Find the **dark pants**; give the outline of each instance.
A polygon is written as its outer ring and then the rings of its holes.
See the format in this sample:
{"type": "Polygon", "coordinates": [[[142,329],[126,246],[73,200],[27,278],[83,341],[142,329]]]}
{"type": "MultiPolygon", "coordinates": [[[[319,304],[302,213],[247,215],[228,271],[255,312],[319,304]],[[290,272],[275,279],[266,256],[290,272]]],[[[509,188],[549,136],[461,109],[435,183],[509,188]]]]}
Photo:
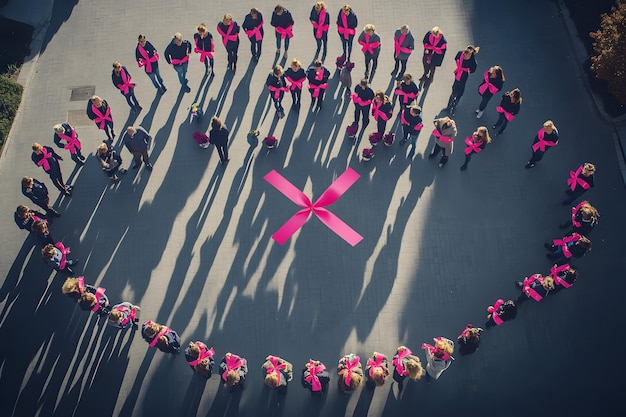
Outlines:
{"type": "Polygon", "coordinates": [[[291,92],[293,103],[299,105],[301,100],[301,96],[302,90],[298,88],[291,90],[291,92]]]}
{"type": "Polygon", "coordinates": [[[272,95],[272,100],[274,104],[275,109],[280,112],[284,111],[283,110],[282,104],[283,94],[280,94],[278,98],[275,98],[273,92],[272,95]]]}
{"type": "Polygon", "coordinates": [[[378,58],[378,54],[373,54],[365,53],[365,69],[366,67],[365,73],[369,75],[370,73],[374,73],[375,72],[377,68],[378,58]],[[372,64],[370,69],[370,63],[372,64]]]}
{"type": "Polygon", "coordinates": [[[139,104],[139,103],[135,96],[134,92],[134,88],[129,88],[129,93],[124,95],[129,106],[129,107],[134,108],[140,105],[139,104]]]}
{"type": "Polygon", "coordinates": [[[62,177],[62,174],[60,170],[57,172],[48,172],[48,174],[55,187],[62,192],[66,192],[66,186],[62,177]]]}
{"type": "MultiPolygon", "coordinates": [[[[323,46],[322,57],[326,57],[327,53],[327,43],[328,33],[326,32],[322,32],[322,35],[320,39],[316,38],[317,49],[316,50],[316,55],[318,55],[323,44],[323,46]]],[[[314,37],[315,35],[316,29],[315,31],[314,29],[314,37]]]]}
{"type": "Polygon", "coordinates": [[[504,113],[499,113],[499,117],[498,120],[494,126],[495,126],[495,128],[501,127],[500,128],[498,133],[500,134],[503,133],[506,128],[508,124],[508,121],[505,116],[504,113]]]}
{"type": "Polygon", "coordinates": [[[467,168],[469,161],[470,163],[471,157],[473,153],[470,153],[465,155],[465,160],[463,166],[463,167],[467,168]]]}
{"type": "MultiPolygon", "coordinates": [[[[114,126],[112,121],[105,120],[104,123],[104,129],[103,129],[106,134],[108,139],[111,140],[114,135],[114,131],[113,128],[114,126]]],[[[97,122],[96,125],[99,129],[99,125],[97,122]]]]}
{"type": "Polygon", "coordinates": [[[322,102],[324,97],[325,89],[320,88],[318,91],[318,98],[313,97],[313,92],[316,90],[310,90],[312,100],[312,104],[314,104],[317,98],[318,106],[319,104],[320,106],[322,102]]]}
{"type": "Polygon", "coordinates": [[[403,136],[401,140],[402,144],[411,139],[411,135],[417,133],[417,131],[413,129],[410,125],[406,125],[402,124],[403,132],[403,136]]]}
{"type": "Polygon", "coordinates": [[[261,53],[262,43],[262,39],[257,41],[256,36],[252,36],[254,37],[250,39],[251,45],[251,55],[256,58],[258,59],[260,57],[261,53]]]}
{"type": "Polygon", "coordinates": [[[488,103],[491,99],[494,96],[487,91],[486,90],[482,97],[481,101],[479,105],[479,110],[483,111],[486,107],[488,103]]]}
{"type": "Polygon", "coordinates": [[[115,160],[117,162],[116,167],[105,170],[106,173],[108,177],[112,177],[115,176],[121,166],[122,162],[122,158],[121,157],[117,152],[113,151],[112,150],[111,160],[112,161],[108,163],[111,165],[115,160]]]}
{"type": "MultiPolygon", "coordinates": [[[[276,43],[277,49],[280,49],[281,47],[281,39],[282,41],[281,35],[277,32],[275,32],[276,39],[276,43]]],[[[287,51],[289,48],[290,39],[289,36],[286,36],[284,40],[285,51],[287,51]]]]}
{"type": "Polygon", "coordinates": [[[403,79],[403,76],[406,70],[407,64],[407,60],[403,60],[395,59],[395,63],[393,72],[395,73],[399,70],[397,69],[400,68],[400,72],[397,75],[397,76],[396,80],[399,81],[403,79]]]}
{"type": "Polygon", "coordinates": [[[382,118],[382,117],[379,117],[378,121],[377,119],[377,132],[382,134],[385,132],[387,121],[382,118]]]}
{"type": "Polygon", "coordinates": [[[239,43],[237,42],[229,42],[227,45],[226,49],[228,56],[228,64],[229,68],[234,68],[232,67],[236,66],[237,60],[237,56],[239,43]]]}
{"type": "Polygon", "coordinates": [[[228,151],[227,144],[215,144],[216,147],[221,161],[224,162],[228,160],[228,151]]]}
{"type": "Polygon", "coordinates": [[[204,63],[206,73],[208,71],[209,65],[213,70],[214,66],[214,59],[212,58],[205,58],[204,63]]]}
{"type": "Polygon", "coordinates": [[[343,35],[339,35],[342,43],[343,52],[342,56],[346,58],[347,61],[350,61],[351,54],[352,50],[354,35],[350,35],[348,39],[345,39],[343,35]]]}
{"type": "Polygon", "coordinates": [[[541,161],[545,153],[546,152],[536,151],[538,152],[533,152],[533,153],[531,157],[528,162],[532,164],[541,161]]]}
{"type": "Polygon", "coordinates": [[[423,63],[424,73],[422,77],[428,78],[431,83],[434,79],[434,75],[436,68],[432,61],[432,54],[424,54],[423,57],[422,61],[423,63]]]}
{"type": "Polygon", "coordinates": [[[464,93],[465,87],[466,82],[457,81],[455,80],[452,87],[452,92],[449,99],[448,106],[449,107],[451,107],[454,100],[458,103],[458,102],[464,93]]]}
{"type": "Polygon", "coordinates": [[[135,166],[136,165],[140,165],[142,161],[147,165],[150,165],[149,157],[147,149],[145,150],[132,152],[134,159],[135,166]]]}
{"type": "Polygon", "coordinates": [[[450,155],[446,155],[446,152],[444,147],[442,147],[435,143],[433,150],[429,156],[430,158],[434,157],[438,155],[441,150],[442,152],[442,156],[439,163],[444,164],[446,164],[448,160],[449,156],[450,155]]]}
{"type": "Polygon", "coordinates": [[[369,105],[365,106],[355,105],[354,122],[358,124],[360,120],[360,116],[362,115],[363,121],[364,126],[367,126],[369,123],[369,113],[370,107],[369,105]]]}

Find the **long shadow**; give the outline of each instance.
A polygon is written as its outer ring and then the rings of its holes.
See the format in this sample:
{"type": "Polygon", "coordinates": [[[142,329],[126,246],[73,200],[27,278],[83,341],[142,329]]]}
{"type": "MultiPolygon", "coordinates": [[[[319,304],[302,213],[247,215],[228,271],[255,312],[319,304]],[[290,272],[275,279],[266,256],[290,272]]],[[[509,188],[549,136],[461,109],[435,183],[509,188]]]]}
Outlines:
{"type": "Polygon", "coordinates": [[[78,0],[66,0],[62,1],[53,1],[52,14],[46,34],[41,49],[42,54],[47,46],[59,29],[70,17],[74,7],[78,2],[78,0]]]}

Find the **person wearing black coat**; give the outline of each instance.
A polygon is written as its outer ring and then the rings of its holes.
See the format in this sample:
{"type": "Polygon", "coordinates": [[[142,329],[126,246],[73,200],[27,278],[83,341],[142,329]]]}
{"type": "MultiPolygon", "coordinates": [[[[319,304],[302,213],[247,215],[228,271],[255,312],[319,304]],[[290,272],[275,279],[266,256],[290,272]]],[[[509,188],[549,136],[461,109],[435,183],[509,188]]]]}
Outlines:
{"type": "Polygon", "coordinates": [[[140,34],[138,37],[138,44],[135,51],[136,58],[139,68],[144,67],[146,74],[150,79],[157,90],[161,94],[165,93],[167,90],[163,83],[163,79],[160,75],[158,64],[158,59],[159,57],[157,51],[151,43],[147,41],[145,36],[140,34]]]}
{"type": "Polygon", "coordinates": [[[29,207],[24,205],[19,205],[14,213],[14,220],[19,229],[26,230],[31,233],[33,224],[37,221],[41,221],[48,222],[47,216],[37,211],[29,209],[29,207]]]}
{"type": "Polygon", "coordinates": [[[277,117],[282,118],[284,115],[284,110],[282,106],[282,101],[284,93],[287,89],[285,76],[283,73],[282,67],[280,65],[276,65],[273,70],[268,76],[266,81],[266,85],[270,92],[271,97],[275,107],[277,117]]]}
{"type": "Polygon", "coordinates": [[[167,63],[172,65],[173,68],[177,73],[179,81],[183,89],[187,93],[191,91],[186,76],[188,67],[189,55],[191,52],[191,43],[187,40],[183,40],[182,34],[177,32],[174,35],[171,41],[164,51],[164,55],[167,63]]]}
{"type": "Polygon", "coordinates": [[[133,112],[137,113],[141,111],[142,107],[135,96],[134,89],[136,85],[131,82],[131,76],[126,67],[121,65],[118,61],[113,62],[112,82],[115,87],[118,88],[127,101],[127,103],[133,112]]]}
{"type": "Polygon", "coordinates": [[[199,54],[200,62],[204,63],[205,69],[205,76],[208,75],[210,66],[212,78],[214,75],[214,59],[213,55],[214,49],[213,36],[207,29],[206,25],[202,23],[196,27],[197,33],[194,34],[194,41],[195,45],[194,52],[199,54]]]}
{"type": "Polygon", "coordinates": [[[423,62],[424,73],[418,81],[430,83],[434,80],[434,74],[437,67],[441,66],[445,55],[447,51],[447,42],[439,27],[435,26],[424,35],[423,42],[424,50],[422,62],[423,62]]]}
{"type": "Polygon", "coordinates": [[[323,65],[321,60],[316,60],[314,64],[307,69],[307,77],[309,84],[309,90],[311,94],[312,102],[311,107],[317,102],[316,110],[321,109],[324,96],[324,94],[328,86],[327,82],[330,76],[329,70],[325,67],[323,65]]]}
{"type": "Polygon", "coordinates": [[[246,15],[242,26],[251,43],[251,51],[252,57],[255,61],[259,60],[261,53],[262,43],[264,35],[263,24],[263,18],[262,14],[258,8],[255,7],[250,10],[250,13],[246,15]]]}
{"type": "Polygon", "coordinates": [[[88,101],[86,109],[86,113],[89,119],[93,121],[99,129],[104,131],[106,133],[108,141],[111,142],[116,136],[114,129],[114,125],[111,113],[111,109],[106,100],[102,99],[98,96],[94,95],[88,101]]]}
{"type": "Polygon", "coordinates": [[[35,204],[45,210],[47,215],[51,214],[60,218],[60,214],[53,208],[49,206],[49,195],[48,190],[45,184],[32,177],[24,176],[21,184],[22,194],[31,200],[35,204]]]}
{"type": "Polygon", "coordinates": [[[446,111],[449,111],[456,106],[458,102],[464,93],[465,87],[469,74],[475,72],[477,68],[477,61],[475,56],[479,51],[481,47],[469,45],[464,50],[456,53],[455,60],[456,67],[454,71],[455,79],[453,84],[446,111]]]}
{"type": "Polygon", "coordinates": [[[238,56],[239,38],[240,27],[233,19],[232,15],[227,13],[223,16],[223,20],[217,24],[217,32],[222,36],[222,41],[228,56],[228,69],[235,73],[238,56]]]}
{"type": "Polygon", "coordinates": [[[224,164],[229,161],[228,152],[228,136],[229,132],[225,124],[216,116],[213,116],[211,123],[211,129],[209,133],[209,142],[214,145],[217,149],[220,158],[220,162],[224,164]]]}
{"type": "Polygon", "coordinates": [[[323,44],[323,50],[321,60],[324,61],[327,54],[327,46],[330,17],[325,2],[319,1],[312,7],[309,18],[313,26],[313,32],[317,47],[315,57],[317,57],[323,44]]]}
{"type": "Polygon", "coordinates": [[[31,159],[35,165],[42,167],[49,176],[56,188],[66,195],[70,196],[73,187],[64,183],[59,162],[63,160],[63,158],[57,154],[51,147],[43,146],[38,143],[32,143],[32,151],[31,159]]]}
{"type": "Polygon", "coordinates": [[[573,228],[568,234],[574,233],[574,232],[584,236],[589,236],[589,235],[598,223],[598,219],[600,216],[598,210],[585,200],[574,207],[572,207],[571,214],[571,219],[564,222],[559,225],[560,230],[561,229],[573,228]]]}
{"type": "Polygon", "coordinates": [[[405,108],[401,113],[401,122],[403,129],[403,136],[399,143],[403,146],[411,137],[413,135],[417,136],[420,132],[423,126],[421,114],[421,106],[415,105],[409,108],[405,108]]]}
{"type": "Polygon", "coordinates": [[[481,118],[487,105],[490,100],[497,92],[501,90],[505,79],[503,71],[500,66],[494,66],[484,72],[482,83],[478,86],[478,91],[482,98],[478,108],[475,112],[476,114],[476,118],[481,118]]]}
{"type": "Polygon", "coordinates": [[[70,152],[71,158],[74,162],[80,166],[84,165],[85,158],[81,151],[82,145],[78,138],[78,135],[75,129],[67,123],[61,123],[63,124],[58,124],[53,127],[54,132],[53,141],[59,148],[66,149],[70,152]]]}
{"type": "Polygon", "coordinates": [[[290,12],[281,5],[277,5],[274,10],[271,20],[271,24],[275,29],[276,43],[277,49],[276,53],[280,55],[281,49],[281,40],[284,40],[285,53],[284,55],[286,58],[289,47],[290,40],[293,36],[293,29],[294,21],[290,12]]]}
{"type": "Polygon", "coordinates": [[[522,102],[521,92],[518,87],[511,91],[503,94],[500,105],[496,107],[496,110],[499,114],[499,120],[493,125],[493,129],[500,128],[496,135],[497,136],[501,135],[506,128],[509,122],[513,120],[520,110],[522,102]]]}
{"type": "Polygon", "coordinates": [[[356,33],[356,28],[358,25],[358,20],[357,16],[352,9],[350,5],[344,5],[342,9],[339,12],[336,23],[339,36],[342,43],[343,52],[342,57],[346,59],[347,62],[350,62],[351,55],[353,44],[353,40],[356,33]]]}

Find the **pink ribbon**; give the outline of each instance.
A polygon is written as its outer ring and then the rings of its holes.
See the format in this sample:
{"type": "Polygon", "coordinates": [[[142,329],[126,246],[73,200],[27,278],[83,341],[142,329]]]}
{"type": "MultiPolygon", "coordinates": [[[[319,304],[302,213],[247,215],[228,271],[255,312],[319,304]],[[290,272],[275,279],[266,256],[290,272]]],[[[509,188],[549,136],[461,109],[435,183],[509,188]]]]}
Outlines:
{"type": "Polygon", "coordinates": [[[445,143],[449,143],[453,141],[453,138],[442,135],[437,129],[432,130],[432,134],[442,142],[445,143]]]}
{"type": "Polygon", "coordinates": [[[268,88],[273,94],[274,99],[279,99],[281,91],[284,92],[285,92],[289,91],[288,87],[282,87],[268,86],[268,88]]]}
{"type": "Polygon", "coordinates": [[[62,242],[58,241],[60,242],[56,242],[54,246],[60,251],[62,255],[60,260],[59,267],[61,270],[65,269],[67,256],[70,252],[70,248],[69,247],[65,247],[62,242]]]}
{"type": "Polygon", "coordinates": [[[322,386],[318,376],[322,372],[326,370],[326,366],[322,364],[316,365],[314,360],[310,359],[307,369],[308,369],[309,375],[305,377],[306,382],[310,383],[313,392],[318,392],[322,390],[322,386]]]}
{"type": "Polygon", "coordinates": [[[312,22],[313,27],[316,31],[315,34],[315,38],[320,40],[323,35],[323,32],[327,32],[329,30],[329,26],[328,24],[324,24],[324,22],[326,18],[326,9],[321,8],[318,17],[318,22],[312,22]]]}
{"type": "Polygon", "coordinates": [[[588,204],[588,201],[584,201],[580,202],[577,206],[573,207],[572,208],[571,214],[572,224],[576,227],[580,227],[581,223],[577,221],[576,220],[576,215],[583,205],[588,204]]]}
{"type": "Polygon", "coordinates": [[[538,130],[537,136],[539,140],[538,142],[532,145],[532,148],[533,152],[537,152],[539,149],[541,152],[545,152],[547,147],[557,146],[555,142],[551,142],[544,140],[545,131],[545,127],[538,130]]]}
{"type": "Polygon", "coordinates": [[[497,106],[496,109],[497,112],[502,113],[503,113],[505,117],[509,122],[513,120],[515,117],[516,116],[507,111],[502,107],[501,106],[497,106]]]}
{"type": "MultiPolygon", "coordinates": [[[[401,113],[401,123],[404,125],[410,125],[410,124],[406,119],[404,115],[404,111],[402,112],[401,113]]],[[[423,128],[423,122],[422,124],[421,122],[414,126],[414,130],[419,131],[423,128]]]]}
{"type": "Polygon", "coordinates": [[[64,149],[67,149],[70,153],[71,154],[76,154],[77,150],[77,149],[81,149],[81,144],[77,137],[76,131],[73,129],[71,129],[71,137],[66,135],[63,133],[57,133],[58,136],[62,139],[66,140],[67,142],[64,147],[64,149]]]}
{"type": "Polygon", "coordinates": [[[278,243],[282,245],[307,221],[312,213],[319,217],[320,221],[353,247],[364,238],[331,212],[324,208],[336,202],[361,176],[353,169],[349,168],[334,181],[314,203],[301,191],[274,170],[269,173],[263,178],[295,204],[303,208],[294,215],[271,236],[278,243]]]}
{"type": "Polygon", "coordinates": [[[372,102],[372,100],[362,100],[356,93],[352,93],[350,96],[352,100],[356,105],[363,106],[367,106],[371,104],[372,102]]]}
{"type": "Polygon", "coordinates": [[[272,367],[266,369],[266,373],[269,375],[270,374],[275,374],[278,380],[280,382],[281,370],[286,369],[287,365],[285,362],[280,363],[280,357],[270,356],[268,360],[271,363],[272,367]]]}
{"type": "Polygon", "coordinates": [[[467,146],[464,151],[465,154],[468,155],[472,153],[478,153],[482,150],[479,146],[483,143],[481,142],[474,142],[472,138],[468,137],[465,139],[465,143],[467,146]]]}
{"type": "Polygon", "coordinates": [[[460,82],[463,72],[470,73],[470,68],[467,68],[463,67],[463,63],[464,59],[463,60],[464,55],[462,52],[459,57],[455,62],[456,64],[456,68],[453,72],[455,75],[455,79],[460,82]]]}
{"type": "Polygon", "coordinates": [[[212,41],[211,42],[210,47],[210,51],[206,51],[198,47],[199,42],[198,38],[193,39],[195,40],[196,47],[194,48],[194,52],[200,54],[200,62],[205,62],[206,59],[213,59],[214,45],[212,41]]]}
{"type": "Polygon", "coordinates": [[[94,120],[94,121],[98,126],[100,130],[104,130],[106,122],[107,121],[113,122],[113,121],[110,115],[110,107],[107,106],[107,108],[105,114],[101,114],[103,113],[93,104],[91,106],[92,111],[96,116],[94,120]]]}
{"type": "Polygon", "coordinates": [[[263,26],[264,22],[262,20],[259,25],[254,28],[250,30],[244,30],[246,34],[251,40],[254,35],[256,41],[259,41],[263,39],[263,37],[261,33],[261,29],[263,26]]]}
{"type": "Polygon", "coordinates": [[[340,371],[340,374],[344,375],[344,381],[345,385],[349,387],[351,384],[351,379],[353,371],[359,364],[360,359],[359,356],[355,356],[351,362],[349,358],[345,358],[345,368],[340,371]]]}
{"type": "Polygon", "coordinates": [[[337,26],[338,33],[344,37],[344,39],[348,40],[350,36],[351,35],[355,35],[356,32],[354,28],[349,28],[348,25],[347,21],[347,17],[345,13],[341,12],[340,17],[341,15],[342,25],[337,26]]]}
{"type": "Polygon", "coordinates": [[[227,379],[227,374],[231,371],[235,370],[236,371],[244,364],[243,360],[238,356],[234,354],[232,354],[228,357],[224,358],[227,368],[227,370],[222,374],[222,378],[225,382],[227,379]]]}
{"type": "Polygon", "coordinates": [[[118,89],[125,95],[129,94],[129,92],[130,88],[134,88],[135,84],[131,82],[131,76],[123,69],[125,68],[121,68],[120,74],[122,79],[122,84],[117,84],[118,89]]]}
{"type": "Polygon", "coordinates": [[[536,301],[540,301],[543,297],[532,288],[531,284],[536,281],[541,284],[543,281],[543,277],[539,274],[535,274],[525,278],[523,284],[523,292],[536,301]]]}
{"type": "Polygon", "coordinates": [[[374,379],[374,370],[377,368],[381,368],[381,365],[384,359],[384,355],[380,354],[378,354],[375,358],[375,360],[368,359],[367,362],[367,367],[369,367],[369,376],[374,379]]]}
{"type": "Polygon", "coordinates": [[[397,58],[401,52],[402,52],[406,53],[411,55],[412,51],[411,49],[406,47],[402,47],[402,43],[403,43],[406,37],[406,34],[401,33],[399,38],[394,37],[394,56],[397,58]]]}
{"type": "Polygon", "coordinates": [[[494,304],[493,306],[489,306],[487,310],[488,312],[492,314],[492,318],[495,324],[499,326],[503,323],[503,320],[498,316],[497,312],[500,306],[501,306],[505,303],[502,299],[498,299],[494,304]]]}
{"type": "Polygon", "coordinates": [[[195,344],[199,347],[199,353],[197,359],[189,362],[187,363],[191,366],[194,367],[197,365],[204,359],[212,357],[215,353],[214,349],[212,348],[211,348],[207,350],[204,344],[200,344],[200,342],[196,342],[195,344]]]}
{"type": "Polygon", "coordinates": [[[358,43],[361,44],[362,48],[362,52],[365,53],[374,54],[374,49],[379,47],[380,46],[380,42],[369,42],[370,36],[369,34],[365,33],[365,42],[359,40],[358,43]]]}
{"type": "Polygon", "coordinates": [[[154,347],[156,346],[160,337],[165,335],[166,333],[170,332],[170,329],[167,327],[163,326],[161,330],[152,340],[149,344],[149,346],[154,347]]]}
{"type": "Polygon", "coordinates": [[[219,25],[217,25],[217,30],[222,37],[223,44],[226,48],[228,42],[236,42],[238,38],[238,34],[237,33],[233,34],[231,34],[231,30],[232,31],[234,27],[234,23],[232,20],[230,24],[228,27],[227,31],[225,32],[221,29],[219,25]]]}
{"type": "Polygon", "coordinates": [[[415,99],[416,99],[419,93],[410,92],[406,92],[401,89],[402,88],[397,88],[394,93],[396,95],[402,96],[403,103],[406,104],[415,99]]]}
{"type": "Polygon", "coordinates": [[[173,58],[171,60],[172,65],[180,65],[185,63],[188,62],[189,58],[188,54],[181,59],[177,59],[173,58]]]}
{"type": "Polygon", "coordinates": [[[300,80],[295,80],[288,76],[286,76],[286,80],[290,82],[290,86],[289,87],[290,90],[297,90],[295,89],[301,90],[303,87],[303,83],[305,79],[306,78],[298,79],[300,80]]]}
{"type": "Polygon", "coordinates": [[[79,276],[78,278],[77,276],[77,281],[79,293],[82,294],[85,288],[84,280],[84,276],[79,276]]]}
{"type": "Polygon", "coordinates": [[[401,376],[406,376],[408,373],[404,366],[403,359],[408,356],[412,354],[412,352],[410,349],[406,348],[407,349],[400,350],[392,361],[397,373],[401,376]]]}
{"type": "Polygon", "coordinates": [[[441,38],[443,35],[441,34],[437,36],[435,36],[431,33],[429,36],[428,41],[430,43],[424,43],[424,49],[431,50],[435,53],[438,54],[442,54],[443,50],[447,48],[447,44],[445,44],[445,43],[440,46],[436,46],[439,42],[441,38]]]}
{"type": "Polygon", "coordinates": [[[572,284],[569,283],[561,278],[560,279],[559,273],[567,271],[571,268],[569,264],[563,264],[563,265],[551,267],[550,275],[554,280],[556,283],[566,288],[570,288],[572,284]]]}
{"type": "Polygon", "coordinates": [[[326,90],[329,84],[325,83],[318,85],[310,84],[310,82],[308,87],[311,92],[312,90],[312,96],[313,98],[317,98],[319,95],[320,94],[320,90],[326,90]]]}
{"type": "Polygon", "coordinates": [[[128,308],[124,306],[120,306],[116,309],[121,312],[128,314],[126,318],[125,318],[119,323],[123,326],[130,322],[135,320],[137,316],[137,312],[136,308],[128,309],[128,308]]]}
{"type": "Polygon", "coordinates": [[[567,181],[567,183],[570,187],[571,191],[575,190],[577,185],[580,185],[584,190],[588,190],[590,188],[590,184],[583,180],[580,176],[581,175],[584,168],[582,165],[575,171],[577,172],[570,171],[570,177],[567,181]]]}
{"type": "Polygon", "coordinates": [[[106,290],[105,288],[99,287],[98,287],[95,294],[96,302],[94,306],[91,311],[93,312],[97,312],[100,308],[100,306],[99,302],[103,295],[106,290]]]}
{"type": "Polygon", "coordinates": [[[461,337],[465,337],[465,338],[469,336],[469,331],[472,327],[472,324],[467,324],[466,327],[461,333],[458,337],[461,338],[461,337]]]}
{"type": "Polygon", "coordinates": [[[379,118],[379,117],[386,121],[388,121],[390,117],[389,115],[379,109],[383,105],[383,101],[379,102],[378,103],[375,99],[372,103],[372,109],[371,111],[372,115],[377,122],[379,118]]]}
{"type": "Polygon", "coordinates": [[[41,151],[42,151],[43,158],[37,162],[37,165],[41,167],[42,165],[45,172],[49,171],[51,167],[50,168],[50,164],[48,160],[49,159],[53,157],[53,153],[47,151],[45,147],[42,147],[41,151]]]}
{"type": "Polygon", "coordinates": [[[285,28],[279,27],[275,27],[275,31],[280,34],[281,38],[281,39],[285,39],[287,37],[291,38],[294,36],[293,33],[293,27],[294,26],[290,25],[289,26],[285,28]]]}
{"type": "Polygon", "coordinates": [[[574,233],[570,236],[568,236],[561,239],[554,239],[553,241],[553,245],[556,246],[560,246],[564,256],[568,259],[572,257],[571,251],[569,250],[568,243],[571,243],[576,242],[580,239],[580,235],[578,233],[574,233]]]}
{"type": "Polygon", "coordinates": [[[138,45],[138,49],[140,54],[143,58],[143,59],[138,60],[138,67],[141,67],[140,68],[145,65],[145,72],[149,74],[152,73],[152,63],[158,61],[158,55],[156,51],[155,52],[152,57],[153,58],[149,58],[149,56],[146,50],[140,45],[138,45]]]}
{"type": "Polygon", "coordinates": [[[478,90],[480,94],[480,95],[484,95],[485,91],[489,88],[489,92],[493,95],[499,91],[499,90],[494,84],[490,83],[489,71],[485,71],[484,76],[484,83],[479,86],[478,90]]]}
{"type": "MultiPolygon", "coordinates": [[[[433,356],[437,353],[441,354],[440,359],[446,361],[451,359],[451,355],[438,348],[435,346],[429,344],[423,343],[422,345],[422,349],[427,349],[433,356]]],[[[439,337],[438,337],[434,340],[439,341],[443,339],[439,337]]]]}

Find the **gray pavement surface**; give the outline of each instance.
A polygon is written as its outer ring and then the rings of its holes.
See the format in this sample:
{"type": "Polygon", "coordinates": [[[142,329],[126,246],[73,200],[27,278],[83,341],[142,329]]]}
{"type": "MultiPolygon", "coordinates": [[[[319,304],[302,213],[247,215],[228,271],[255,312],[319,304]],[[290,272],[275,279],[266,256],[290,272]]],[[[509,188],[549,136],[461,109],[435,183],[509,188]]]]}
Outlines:
{"type": "MultiPolygon", "coordinates": [[[[372,87],[392,92],[392,38],[395,27],[408,22],[419,44],[425,31],[438,24],[447,37],[449,52],[431,87],[421,93],[426,126],[415,146],[379,148],[373,161],[361,163],[358,156],[375,124],[371,122],[357,147],[344,136],[354,114],[332,64],[341,47],[332,23],[327,63],[332,75],[323,110],[311,113],[306,90],[302,110],[277,121],[263,81],[275,62],[273,33],[269,24],[274,2],[255,2],[264,14],[266,34],[260,63],[250,63],[248,40],[242,37],[237,74],[226,74],[226,53],[216,40],[216,78],[203,80],[203,68],[194,55],[188,72],[192,93],[178,92],[176,74],[162,59],[160,67],[169,91],[160,98],[133,58],[138,33],[144,33],[161,53],[176,30],[191,40],[195,26],[203,20],[211,30],[224,12],[231,12],[240,23],[252,4],[221,1],[151,2],[34,2],[32,9],[14,0],[2,12],[8,16],[26,16],[39,26],[37,41],[41,47],[23,67],[19,81],[27,86],[18,116],[0,159],[0,200],[6,217],[0,224],[0,416],[387,416],[432,414],[480,416],[495,412],[513,416],[618,414],[624,366],[617,351],[624,341],[621,323],[625,262],[620,249],[624,233],[623,210],[626,200],[612,127],[604,123],[582,79],[573,43],[556,2],[536,1],[498,3],[478,1],[351,1],[360,25],[374,22],[383,40],[383,49],[372,87]],[[568,217],[570,208],[560,206],[569,170],[588,160],[597,164],[596,185],[586,196],[601,212],[600,224],[591,236],[594,251],[576,262],[581,275],[575,286],[539,303],[526,302],[513,322],[486,331],[478,353],[458,358],[438,381],[408,383],[401,396],[391,381],[373,391],[363,387],[349,396],[338,393],[334,371],[328,393],[320,401],[299,386],[300,368],[311,358],[322,360],[331,371],[343,353],[356,352],[364,361],[375,349],[390,356],[404,343],[425,361],[420,345],[439,335],[455,339],[467,323],[484,324],[487,306],[499,298],[517,298],[513,281],[533,273],[550,271],[542,243],[561,236],[557,225],[568,217]],[[76,270],[89,282],[105,287],[112,303],[128,300],[141,306],[140,320],[153,319],[179,332],[185,345],[199,339],[216,348],[218,361],[229,350],[248,359],[250,367],[247,388],[231,395],[221,385],[217,374],[205,382],[192,374],[184,359],[150,349],[137,331],[118,332],[78,308],[60,292],[64,275],[51,273],[41,261],[33,240],[14,226],[11,216],[18,204],[30,203],[20,194],[20,178],[26,174],[47,182],[61,218],[52,224],[53,237],[66,243],[81,261],[76,270]],[[65,178],[76,187],[72,198],[59,197],[47,178],[30,160],[31,142],[52,143],[52,126],[85,109],[85,101],[70,101],[71,89],[90,86],[110,103],[118,134],[130,123],[140,124],[153,134],[153,170],[129,171],[118,185],[111,185],[92,155],[104,136],[91,122],[75,124],[89,158],[81,169],[67,157],[62,163],[65,178]],[[505,68],[505,89],[521,88],[524,100],[519,117],[460,173],[463,146],[458,146],[444,170],[424,156],[432,145],[430,122],[445,105],[452,85],[453,55],[468,44],[481,45],[478,71],[471,76],[457,110],[458,145],[479,126],[496,122],[495,97],[480,121],[474,118],[482,72],[495,63],[505,68]],[[282,247],[270,237],[298,208],[262,179],[273,168],[314,200],[349,166],[362,177],[329,209],[365,237],[354,249],[313,217],[282,247]],[[230,164],[221,166],[215,150],[197,148],[191,132],[208,128],[209,116],[198,125],[190,124],[188,107],[198,100],[208,116],[217,113],[231,129],[230,164]],[[296,376],[284,398],[264,389],[260,367],[270,353],[293,362],[296,376]],[[524,170],[535,132],[547,118],[556,121],[562,140],[533,170],[524,170]],[[129,68],[144,111],[135,119],[110,80],[111,63],[116,59],[129,68]],[[270,152],[246,137],[250,128],[279,137],[280,146],[270,152]]],[[[289,56],[310,63],[315,46],[308,17],[313,2],[284,2],[296,20],[289,56]]],[[[409,72],[421,76],[421,45],[409,60],[409,72]]],[[[355,41],[353,82],[363,73],[363,58],[355,41]]],[[[342,3],[327,2],[333,22],[342,3]]],[[[132,160],[127,151],[122,150],[125,168],[132,160]]]]}

